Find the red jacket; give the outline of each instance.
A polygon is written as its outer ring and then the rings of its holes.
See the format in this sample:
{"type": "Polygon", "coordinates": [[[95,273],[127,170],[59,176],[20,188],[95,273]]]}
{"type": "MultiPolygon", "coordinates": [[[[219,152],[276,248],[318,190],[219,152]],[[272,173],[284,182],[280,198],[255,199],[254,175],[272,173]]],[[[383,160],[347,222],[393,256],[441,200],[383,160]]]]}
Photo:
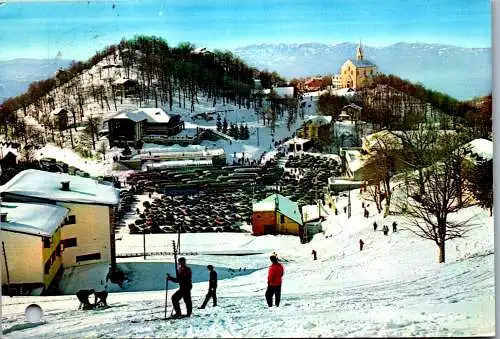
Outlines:
{"type": "Polygon", "coordinates": [[[284,274],[284,266],[278,263],[274,263],[269,267],[268,274],[268,285],[271,286],[277,286],[281,285],[282,281],[282,277],[284,274]]]}

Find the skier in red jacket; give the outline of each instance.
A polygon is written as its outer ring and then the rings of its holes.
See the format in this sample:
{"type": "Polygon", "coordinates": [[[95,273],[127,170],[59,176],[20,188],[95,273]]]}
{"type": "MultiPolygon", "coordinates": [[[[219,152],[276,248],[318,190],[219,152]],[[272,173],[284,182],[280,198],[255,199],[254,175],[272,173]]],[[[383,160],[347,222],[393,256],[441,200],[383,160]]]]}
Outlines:
{"type": "Polygon", "coordinates": [[[192,313],[192,302],[191,298],[192,280],[192,273],[190,268],[186,264],[186,259],[182,257],[178,259],[179,266],[178,269],[178,273],[177,277],[173,277],[167,274],[167,279],[174,282],[179,284],[179,288],[173,295],[171,299],[175,313],[172,317],[181,317],[180,299],[183,299],[186,305],[187,313],[186,317],[190,317],[192,313]]]}
{"type": "Polygon", "coordinates": [[[280,302],[281,292],[282,277],[284,274],[284,268],[282,264],[278,263],[278,260],[276,256],[269,256],[272,263],[268,271],[268,286],[265,295],[267,302],[269,307],[272,307],[273,303],[273,295],[275,295],[275,304],[278,308],[280,302]]]}

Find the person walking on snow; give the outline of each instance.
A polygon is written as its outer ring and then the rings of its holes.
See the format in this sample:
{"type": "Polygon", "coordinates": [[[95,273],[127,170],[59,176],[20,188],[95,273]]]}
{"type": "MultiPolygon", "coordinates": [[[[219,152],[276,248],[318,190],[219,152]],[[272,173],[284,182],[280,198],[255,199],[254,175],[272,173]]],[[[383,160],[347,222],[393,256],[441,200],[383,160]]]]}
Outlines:
{"type": "Polygon", "coordinates": [[[187,312],[187,316],[190,317],[192,312],[192,302],[191,298],[192,280],[192,273],[190,268],[186,264],[186,259],[183,257],[181,257],[177,260],[179,265],[177,278],[171,276],[167,273],[167,279],[174,282],[179,284],[179,288],[173,295],[171,299],[175,313],[172,317],[180,317],[182,316],[179,302],[182,297],[186,306],[187,312]]]}
{"type": "Polygon", "coordinates": [[[389,229],[387,225],[384,225],[383,227],[383,231],[384,235],[386,235],[387,237],[389,230],[389,229]]]}
{"type": "Polygon", "coordinates": [[[317,254],[315,250],[314,249],[312,250],[313,260],[317,260],[317,254]]]}
{"type": "Polygon", "coordinates": [[[373,223],[374,231],[376,231],[378,226],[376,222],[373,223]]]}
{"type": "MultiPolygon", "coordinates": [[[[217,299],[216,295],[217,283],[217,273],[212,265],[208,265],[207,268],[208,269],[210,273],[209,282],[209,289],[202,306],[199,307],[199,309],[204,309],[211,297],[212,299],[213,297],[213,307],[217,306],[217,299]]],[[[241,272],[241,267],[240,270],[241,272]]]]}
{"type": "Polygon", "coordinates": [[[393,232],[397,232],[397,223],[395,221],[392,223],[393,231],[393,232]]]}
{"type": "Polygon", "coordinates": [[[363,243],[362,239],[359,240],[360,251],[362,251],[363,250],[364,242],[363,243]]]}
{"type": "Polygon", "coordinates": [[[282,278],[284,274],[284,268],[282,264],[278,263],[278,259],[274,256],[269,256],[272,263],[268,271],[268,286],[265,295],[268,306],[271,307],[273,306],[273,294],[275,297],[275,304],[278,308],[280,302],[281,294],[281,290],[282,278]]]}

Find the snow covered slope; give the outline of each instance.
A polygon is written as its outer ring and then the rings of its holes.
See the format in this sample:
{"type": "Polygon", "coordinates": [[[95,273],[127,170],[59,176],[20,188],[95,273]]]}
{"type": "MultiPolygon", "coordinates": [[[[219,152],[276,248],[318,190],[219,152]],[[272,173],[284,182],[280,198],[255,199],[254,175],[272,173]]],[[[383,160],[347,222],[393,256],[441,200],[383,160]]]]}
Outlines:
{"type": "MultiPolygon", "coordinates": [[[[49,297],[3,297],[2,328],[8,332],[4,337],[65,337],[278,337],[439,336],[493,335],[495,331],[494,256],[493,221],[488,212],[476,207],[471,207],[460,212],[460,219],[474,215],[477,226],[464,238],[447,242],[447,260],[445,264],[437,264],[437,248],[433,243],[419,238],[404,229],[403,221],[397,216],[391,216],[384,220],[374,210],[373,203],[369,208],[372,217],[363,219],[360,196],[353,192],[353,215],[349,220],[343,212],[338,216],[333,215],[326,221],[324,234],[317,234],[310,244],[301,245],[296,238],[288,236],[253,237],[243,234],[215,234],[200,239],[198,234],[182,235],[184,250],[197,251],[226,249],[261,250],[262,254],[247,256],[211,256],[202,254],[188,258],[188,265],[192,266],[196,277],[209,276],[203,265],[210,263],[226,275],[229,268],[236,269],[247,265],[257,270],[219,281],[219,307],[195,310],[192,318],[175,321],[151,320],[163,318],[165,291],[111,293],[108,298],[111,308],[93,311],[79,311],[76,297],[72,295],[49,297]],[[272,248],[285,260],[285,273],[282,290],[282,302],[279,308],[267,308],[264,298],[269,253],[272,248]],[[43,323],[27,324],[24,315],[25,308],[32,302],[39,304],[45,312],[43,323]],[[399,231],[384,237],[380,229],[383,224],[391,225],[393,220],[398,221],[399,231]],[[312,248],[318,252],[318,261],[313,261],[311,255],[312,248]],[[358,246],[359,239],[363,239],[365,246],[362,252],[358,246]],[[372,225],[375,220],[379,225],[379,231],[374,231],[372,225]]],[[[196,282],[192,291],[194,306],[200,305],[207,290],[207,282],[196,282]]],[[[173,269],[158,264],[158,272],[151,272],[147,279],[157,279],[162,287],[165,270],[173,269]]],[[[147,259],[148,264],[166,262],[172,259],[147,259]]],[[[122,238],[124,248],[127,243],[141,243],[137,240],[122,238]]],[[[159,243],[168,244],[170,239],[148,239],[159,243]]],[[[336,206],[343,207],[348,201],[341,197],[336,206]]],[[[142,258],[129,261],[140,266],[142,258]]]]}

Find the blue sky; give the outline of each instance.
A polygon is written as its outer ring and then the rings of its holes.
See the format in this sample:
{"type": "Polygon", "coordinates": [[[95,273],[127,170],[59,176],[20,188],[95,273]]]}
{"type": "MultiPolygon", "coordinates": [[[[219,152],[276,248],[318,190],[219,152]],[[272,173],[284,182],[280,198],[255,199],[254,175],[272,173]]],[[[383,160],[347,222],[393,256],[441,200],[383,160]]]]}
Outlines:
{"type": "Polygon", "coordinates": [[[10,2],[0,7],[0,60],[19,58],[46,58],[55,57],[59,51],[65,59],[86,59],[108,44],[118,43],[122,37],[130,38],[137,34],[159,35],[173,45],[181,41],[189,41],[197,45],[211,48],[230,49],[251,44],[320,42],[325,43],[356,42],[361,38],[364,44],[372,46],[386,46],[400,41],[450,44],[467,47],[491,47],[491,6],[488,0],[328,0],[299,1],[287,0],[253,0],[249,1],[209,0],[144,1],[130,0],[93,0],[87,1],[28,1],[10,2]]]}

